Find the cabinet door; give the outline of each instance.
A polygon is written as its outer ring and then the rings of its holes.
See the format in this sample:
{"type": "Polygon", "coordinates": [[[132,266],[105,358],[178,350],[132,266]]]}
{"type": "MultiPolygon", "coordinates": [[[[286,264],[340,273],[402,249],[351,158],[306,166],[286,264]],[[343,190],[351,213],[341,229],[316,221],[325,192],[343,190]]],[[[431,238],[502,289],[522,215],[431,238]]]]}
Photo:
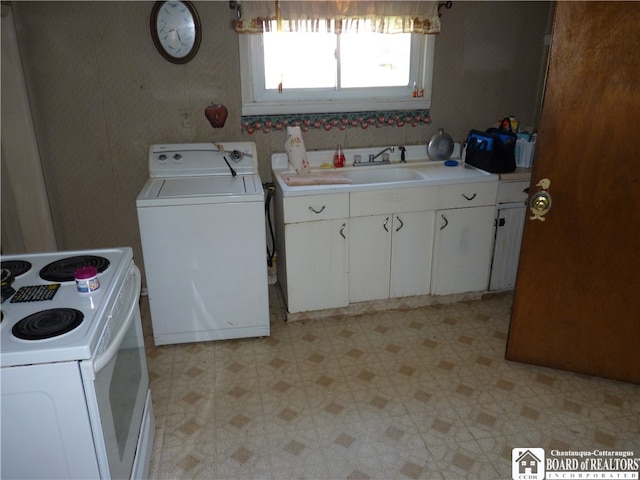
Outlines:
{"type": "Polygon", "coordinates": [[[432,278],[432,293],[440,295],[486,290],[488,286],[494,231],[494,224],[495,206],[490,206],[481,207],[443,210],[437,212],[432,278]]]}
{"type": "Polygon", "coordinates": [[[348,305],[348,248],[347,219],[297,223],[285,225],[288,311],[292,313],[304,311],[341,307],[348,305]]]}
{"type": "Polygon", "coordinates": [[[517,274],[522,236],[526,214],[525,206],[513,208],[503,208],[498,211],[495,240],[494,252],[491,270],[491,276],[489,290],[510,290],[514,288],[517,274]]]}
{"type": "Polygon", "coordinates": [[[390,266],[391,234],[393,226],[393,215],[381,215],[350,218],[349,265],[349,299],[350,303],[389,298],[389,278],[390,266]]]}
{"type": "Polygon", "coordinates": [[[391,248],[390,288],[389,293],[390,298],[428,294],[430,289],[432,246],[435,211],[423,211],[397,214],[393,218],[393,224],[391,248]]]}

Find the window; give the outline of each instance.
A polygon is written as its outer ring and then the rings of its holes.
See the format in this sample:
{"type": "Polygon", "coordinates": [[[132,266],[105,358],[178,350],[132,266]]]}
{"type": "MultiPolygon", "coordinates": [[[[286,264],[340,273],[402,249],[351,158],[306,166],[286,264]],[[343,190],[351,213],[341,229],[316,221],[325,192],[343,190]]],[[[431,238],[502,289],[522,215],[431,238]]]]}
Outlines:
{"type": "Polygon", "coordinates": [[[435,35],[404,33],[390,34],[363,32],[343,33],[269,32],[261,34],[239,36],[240,45],[243,115],[262,115],[267,114],[344,112],[366,110],[423,109],[430,108],[431,84],[435,35]],[[418,93],[417,98],[413,94],[414,88],[418,93]]]}

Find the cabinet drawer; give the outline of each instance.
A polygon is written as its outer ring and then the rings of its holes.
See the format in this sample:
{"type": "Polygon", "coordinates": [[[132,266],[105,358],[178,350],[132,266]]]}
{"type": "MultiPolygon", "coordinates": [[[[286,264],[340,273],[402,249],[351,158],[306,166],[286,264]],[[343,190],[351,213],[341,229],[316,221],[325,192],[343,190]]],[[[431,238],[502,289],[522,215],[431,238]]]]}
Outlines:
{"type": "Polygon", "coordinates": [[[437,187],[421,187],[417,188],[410,188],[370,191],[356,192],[351,193],[350,204],[350,217],[384,214],[433,210],[437,209],[437,205],[438,191],[437,187]]]}
{"type": "Polygon", "coordinates": [[[495,205],[497,193],[497,182],[483,182],[481,183],[474,183],[447,185],[440,186],[439,199],[439,209],[457,208],[472,207],[488,205],[495,205]]]}
{"type": "Polygon", "coordinates": [[[349,193],[336,194],[283,198],[284,220],[284,224],[310,221],[336,219],[341,218],[347,218],[349,214],[349,193]]]}
{"type": "Polygon", "coordinates": [[[525,203],[528,197],[529,181],[501,181],[498,186],[497,203],[513,203],[520,202],[525,203]]]}

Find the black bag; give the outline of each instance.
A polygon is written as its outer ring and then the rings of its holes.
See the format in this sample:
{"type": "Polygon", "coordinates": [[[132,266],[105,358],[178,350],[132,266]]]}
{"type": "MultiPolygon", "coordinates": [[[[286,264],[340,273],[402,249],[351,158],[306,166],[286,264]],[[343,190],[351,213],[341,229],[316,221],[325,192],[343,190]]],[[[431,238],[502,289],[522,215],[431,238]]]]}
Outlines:
{"type": "Polygon", "coordinates": [[[494,128],[489,128],[485,133],[477,130],[471,130],[468,135],[466,142],[466,150],[465,163],[479,168],[492,173],[507,173],[512,172],[516,169],[515,156],[515,147],[517,135],[511,131],[494,128]]]}

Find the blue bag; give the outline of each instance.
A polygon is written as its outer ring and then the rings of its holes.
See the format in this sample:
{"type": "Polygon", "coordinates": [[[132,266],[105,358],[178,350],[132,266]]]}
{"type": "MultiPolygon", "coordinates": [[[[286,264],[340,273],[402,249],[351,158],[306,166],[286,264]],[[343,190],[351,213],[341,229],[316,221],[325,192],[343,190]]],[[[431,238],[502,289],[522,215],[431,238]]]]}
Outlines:
{"type": "Polygon", "coordinates": [[[465,163],[492,173],[507,173],[512,172],[516,169],[515,156],[515,147],[517,135],[511,131],[494,128],[490,128],[485,132],[475,130],[471,130],[468,135],[466,142],[466,152],[465,163]]]}

